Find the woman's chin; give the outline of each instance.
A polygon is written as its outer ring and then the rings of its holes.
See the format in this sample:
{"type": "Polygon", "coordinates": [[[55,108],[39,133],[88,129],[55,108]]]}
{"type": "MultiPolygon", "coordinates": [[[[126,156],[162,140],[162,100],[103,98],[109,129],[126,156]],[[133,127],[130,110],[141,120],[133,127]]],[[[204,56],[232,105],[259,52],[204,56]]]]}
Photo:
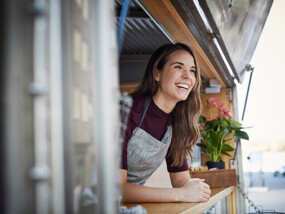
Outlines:
{"type": "Polygon", "coordinates": [[[181,100],[179,101],[185,101],[188,97],[190,93],[184,93],[182,94],[181,94],[177,97],[181,100]]]}
{"type": "Polygon", "coordinates": [[[188,96],[181,96],[177,97],[177,102],[184,101],[186,100],[188,96]]]}

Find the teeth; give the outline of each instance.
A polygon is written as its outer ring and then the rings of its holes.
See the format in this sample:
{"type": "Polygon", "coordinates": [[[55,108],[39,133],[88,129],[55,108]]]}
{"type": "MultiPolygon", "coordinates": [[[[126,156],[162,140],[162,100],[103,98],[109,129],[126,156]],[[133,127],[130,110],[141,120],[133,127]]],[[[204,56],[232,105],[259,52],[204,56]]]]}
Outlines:
{"type": "Polygon", "coordinates": [[[185,84],[179,83],[181,84],[176,84],[177,87],[187,89],[190,87],[186,84],[185,84]]]}

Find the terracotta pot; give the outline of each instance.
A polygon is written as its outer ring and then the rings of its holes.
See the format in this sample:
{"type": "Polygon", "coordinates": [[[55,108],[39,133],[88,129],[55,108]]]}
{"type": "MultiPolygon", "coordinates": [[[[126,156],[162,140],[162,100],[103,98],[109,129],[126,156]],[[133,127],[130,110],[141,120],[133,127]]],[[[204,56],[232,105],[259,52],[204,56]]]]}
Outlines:
{"type": "Polygon", "coordinates": [[[208,169],[215,168],[221,169],[225,169],[225,163],[223,162],[214,162],[208,161],[207,163],[206,161],[206,166],[208,166],[208,169]]]}

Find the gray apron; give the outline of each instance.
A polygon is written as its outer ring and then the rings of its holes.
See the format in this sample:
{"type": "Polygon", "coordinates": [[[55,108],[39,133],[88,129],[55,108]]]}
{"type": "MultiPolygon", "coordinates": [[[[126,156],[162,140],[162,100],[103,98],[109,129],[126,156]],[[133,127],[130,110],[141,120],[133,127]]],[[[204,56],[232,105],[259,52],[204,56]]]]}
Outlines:
{"type": "Polygon", "coordinates": [[[145,182],[152,174],[162,163],[167,153],[168,149],[170,145],[172,134],[172,129],[171,124],[169,118],[167,129],[161,141],[158,140],[142,129],[140,127],[142,123],[148,109],[152,97],[147,97],[144,107],[143,113],[140,120],[138,127],[136,127],[128,143],[127,156],[127,162],[128,166],[127,179],[128,183],[143,185],[145,182]]]}

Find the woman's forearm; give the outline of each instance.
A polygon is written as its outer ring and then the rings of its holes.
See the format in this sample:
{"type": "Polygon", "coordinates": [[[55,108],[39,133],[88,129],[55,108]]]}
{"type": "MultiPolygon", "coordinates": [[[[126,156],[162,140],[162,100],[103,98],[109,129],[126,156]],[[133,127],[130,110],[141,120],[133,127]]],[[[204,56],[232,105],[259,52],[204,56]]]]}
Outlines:
{"type": "Polygon", "coordinates": [[[205,202],[209,200],[211,192],[209,185],[203,182],[203,180],[198,178],[193,178],[195,179],[190,179],[185,183],[183,187],[175,188],[155,188],[143,186],[132,184],[125,182],[122,184],[122,188],[123,202],[205,202]]]}
{"type": "Polygon", "coordinates": [[[145,186],[135,185],[137,184],[124,183],[122,186],[122,190],[123,202],[181,202],[180,192],[180,188],[154,188],[145,186]]]}

